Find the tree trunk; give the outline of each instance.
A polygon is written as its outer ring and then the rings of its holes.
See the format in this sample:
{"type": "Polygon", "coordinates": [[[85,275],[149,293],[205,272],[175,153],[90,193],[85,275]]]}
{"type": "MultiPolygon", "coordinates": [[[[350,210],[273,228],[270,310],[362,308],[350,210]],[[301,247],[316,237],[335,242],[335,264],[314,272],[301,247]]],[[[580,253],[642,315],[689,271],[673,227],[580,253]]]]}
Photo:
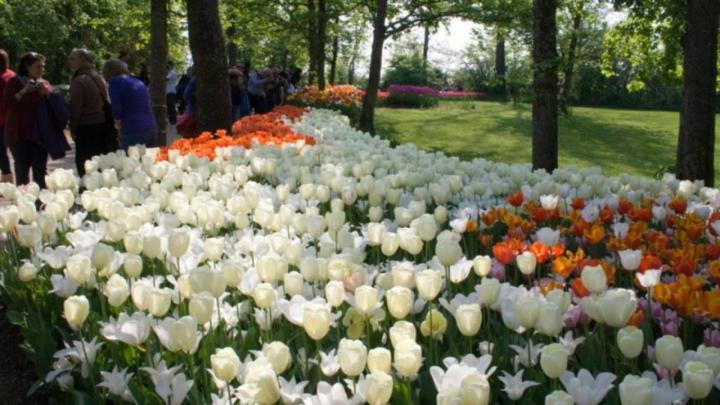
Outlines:
{"type": "Polygon", "coordinates": [[[496,35],[495,64],[495,69],[496,79],[498,82],[496,86],[496,90],[500,96],[504,96],[506,93],[506,62],[505,39],[504,35],[498,28],[496,35]]]}
{"type": "Polygon", "coordinates": [[[423,60],[423,75],[426,75],[427,71],[430,36],[430,26],[426,24],[424,27],[424,33],[423,50],[422,54],[423,60]]]}
{"type": "Polygon", "coordinates": [[[715,107],[716,103],[717,49],[718,22],[720,13],[720,3],[716,0],[687,0],[688,9],[686,31],[683,41],[684,58],[683,63],[683,91],[676,161],[678,177],[683,179],[704,180],[705,186],[714,187],[715,107]]]}
{"type": "Polygon", "coordinates": [[[385,32],[386,30],[385,21],[386,17],[388,0],[377,0],[376,14],[373,23],[373,37],[368,82],[359,123],[360,130],[365,132],[374,133],[374,112],[377,95],[379,88],[382,64],[382,57],[384,42],[386,38],[385,32]]]}
{"type": "Polygon", "coordinates": [[[574,70],[574,64],[578,42],[578,36],[582,23],[582,15],[581,11],[577,11],[573,16],[572,28],[564,71],[564,81],[560,97],[560,106],[564,112],[567,112],[567,106],[568,106],[571,93],[574,70]]]}
{"type": "Polygon", "coordinates": [[[197,81],[197,89],[196,98],[197,102],[196,117],[198,131],[214,131],[218,129],[229,129],[231,122],[231,118],[228,71],[223,34],[219,18],[218,0],[187,0],[188,29],[190,46],[194,63],[197,81]]]}
{"type": "Polygon", "coordinates": [[[317,58],[316,63],[318,82],[318,86],[320,90],[324,90],[326,86],[325,70],[326,58],[327,26],[328,18],[327,13],[326,0],[318,0],[317,27],[317,58]]]}
{"type": "Polygon", "coordinates": [[[330,85],[335,85],[337,80],[337,63],[339,51],[339,33],[334,35],[332,47],[332,53],[330,63],[329,81],[330,85]]]}
{"type": "Polygon", "coordinates": [[[309,57],[308,84],[316,84],[317,80],[317,46],[318,41],[317,34],[318,33],[316,23],[317,19],[316,12],[315,0],[308,0],[306,5],[308,9],[308,37],[309,57]]]}
{"type": "Polygon", "coordinates": [[[354,84],[355,72],[355,63],[356,59],[355,55],[353,55],[350,60],[349,64],[348,65],[348,79],[347,77],[348,84],[352,85],[354,84]]]}
{"type": "Polygon", "coordinates": [[[162,72],[162,74],[151,74],[150,91],[152,109],[156,120],[158,132],[158,142],[159,146],[165,146],[167,143],[166,79],[164,74],[167,70],[168,45],[167,34],[168,0],[152,0],[151,7],[151,45],[150,68],[152,72],[162,72]]]}
{"type": "Polygon", "coordinates": [[[558,165],[558,146],[557,103],[558,87],[556,37],[556,18],[557,0],[533,0],[533,89],[534,95],[532,117],[532,163],[534,169],[544,169],[551,173],[558,165]]]}
{"type": "Polygon", "coordinates": [[[227,44],[227,55],[229,66],[233,66],[237,65],[237,55],[238,51],[237,44],[233,40],[237,32],[235,27],[236,26],[232,25],[227,29],[226,34],[228,43],[227,44]]]}

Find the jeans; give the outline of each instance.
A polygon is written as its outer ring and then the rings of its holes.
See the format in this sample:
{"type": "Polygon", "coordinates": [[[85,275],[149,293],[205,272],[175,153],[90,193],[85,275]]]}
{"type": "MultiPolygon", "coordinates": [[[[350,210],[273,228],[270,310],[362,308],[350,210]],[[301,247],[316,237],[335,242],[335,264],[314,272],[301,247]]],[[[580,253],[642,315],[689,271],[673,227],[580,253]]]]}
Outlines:
{"type": "Polygon", "coordinates": [[[156,146],[157,142],[157,135],[155,131],[147,133],[122,133],[121,138],[121,147],[125,150],[132,146],[139,145],[144,145],[148,147],[152,147],[156,146]]]}
{"type": "Polygon", "coordinates": [[[5,147],[4,132],[4,126],[0,126],[0,169],[3,175],[8,175],[12,174],[10,166],[10,161],[7,152],[7,148],[5,147]]]}
{"type": "Polygon", "coordinates": [[[48,153],[46,149],[37,143],[32,141],[21,141],[12,146],[11,149],[14,160],[15,177],[16,185],[22,185],[30,183],[30,170],[32,170],[32,180],[42,188],[46,188],[45,179],[47,172],[47,167],[48,153]]]}
{"type": "Polygon", "coordinates": [[[166,96],[167,118],[169,123],[172,125],[176,124],[177,120],[176,93],[167,93],[166,96]]]}
{"type": "Polygon", "coordinates": [[[265,96],[257,96],[250,93],[250,103],[255,113],[258,114],[267,113],[267,101],[265,96]]]}

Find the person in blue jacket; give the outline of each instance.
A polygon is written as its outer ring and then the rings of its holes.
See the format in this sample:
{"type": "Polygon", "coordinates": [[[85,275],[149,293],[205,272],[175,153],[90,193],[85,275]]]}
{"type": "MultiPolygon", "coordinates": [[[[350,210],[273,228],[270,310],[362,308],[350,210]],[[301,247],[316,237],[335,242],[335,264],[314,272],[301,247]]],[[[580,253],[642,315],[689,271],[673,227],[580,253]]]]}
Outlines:
{"type": "Polygon", "coordinates": [[[113,116],[121,136],[121,145],[125,150],[134,145],[157,146],[157,124],[151,108],[149,93],[146,85],[140,80],[128,74],[127,64],[119,60],[113,59],[104,63],[103,70],[103,76],[108,83],[109,93],[113,116]]]}

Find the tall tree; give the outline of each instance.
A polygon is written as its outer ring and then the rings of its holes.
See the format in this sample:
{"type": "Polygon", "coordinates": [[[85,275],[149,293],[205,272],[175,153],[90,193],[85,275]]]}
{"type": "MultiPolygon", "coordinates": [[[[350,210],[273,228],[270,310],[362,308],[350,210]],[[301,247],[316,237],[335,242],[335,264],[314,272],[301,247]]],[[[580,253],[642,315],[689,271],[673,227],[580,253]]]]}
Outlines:
{"type": "Polygon", "coordinates": [[[430,0],[389,1],[385,0],[366,0],[366,5],[372,18],[373,28],[373,35],[368,82],[359,123],[360,130],[374,133],[374,111],[379,88],[382,64],[382,54],[385,41],[390,37],[412,28],[426,24],[436,24],[443,18],[466,13],[472,2],[471,0],[456,0],[452,1],[430,0]],[[391,16],[390,20],[386,21],[387,16],[391,16]]]}
{"type": "MultiPolygon", "coordinates": [[[[168,51],[167,29],[168,11],[168,0],[152,0],[151,5],[151,39],[150,70],[153,72],[165,72],[167,63],[168,51]]],[[[158,142],[160,146],[165,146],[167,142],[166,99],[166,82],[164,74],[155,74],[151,75],[150,92],[153,112],[157,123],[158,133],[158,142]]]]}
{"type": "MultiPolygon", "coordinates": [[[[570,11],[572,21],[569,45],[564,63],[563,76],[563,84],[560,96],[560,106],[563,112],[567,112],[567,109],[571,92],[574,70],[576,53],[578,44],[580,31],[583,20],[582,8],[572,8],[570,11]]],[[[578,7],[582,7],[581,3],[578,7]]]]}
{"type": "Polygon", "coordinates": [[[556,37],[556,22],[557,0],[533,0],[533,97],[532,120],[532,164],[534,169],[544,169],[551,173],[558,165],[558,122],[557,112],[558,78],[557,72],[558,64],[556,37]]]}
{"type": "Polygon", "coordinates": [[[190,45],[194,63],[197,81],[197,107],[196,111],[197,129],[201,131],[213,131],[219,129],[229,129],[231,122],[231,111],[228,78],[228,69],[223,32],[220,21],[218,0],[187,0],[188,26],[190,45]]]}
{"type": "Polygon", "coordinates": [[[718,30],[720,3],[716,0],[687,0],[686,32],[683,41],[683,91],[676,161],[677,167],[677,174],[680,178],[704,180],[706,186],[712,187],[714,182],[715,115],[718,42],[718,30]]]}

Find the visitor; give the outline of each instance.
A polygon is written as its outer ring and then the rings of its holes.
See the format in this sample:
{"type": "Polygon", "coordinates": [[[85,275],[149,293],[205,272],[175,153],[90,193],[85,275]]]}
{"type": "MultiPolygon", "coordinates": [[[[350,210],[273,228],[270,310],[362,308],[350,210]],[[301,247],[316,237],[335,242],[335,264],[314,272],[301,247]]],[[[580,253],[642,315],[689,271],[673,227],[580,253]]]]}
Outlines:
{"type": "Polygon", "coordinates": [[[268,106],[266,96],[266,92],[273,81],[273,73],[271,69],[267,68],[261,72],[255,71],[250,77],[247,88],[250,99],[250,103],[252,108],[256,114],[266,113],[268,110],[268,106]]]}
{"type": "Polygon", "coordinates": [[[168,121],[171,125],[175,125],[177,121],[176,104],[176,90],[175,88],[177,80],[177,75],[174,69],[174,62],[168,60],[167,64],[166,83],[166,105],[167,109],[168,121]]]}
{"type": "Polygon", "coordinates": [[[183,137],[191,137],[195,135],[196,129],[195,113],[196,105],[197,76],[193,76],[188,83],[182,95],[185,103],[185,107],[182,116],[178,119],[176,127],[177,133],[183,137]]]}
{"type": "Polygon", "coordinates": [[[15,72],[9,68],[10,64],[8,55],[5,50],[0,49],[0,168],[2,175],[0,181],[4,183],[12,183],[13,179],[12,172],[10,166],[10,162],[4,140],[4,133],[6,112],[6,108],[3,99],[4,91],[9,81],[15,76],[15,72]]]}
{"type": "Polygon", "coordinates": [[[248,95],[244,83],[242,72],[236,69],[229,69],[231,99],[232,103],[232,118],[233,122],[238,120],[243,117],[251,114],[251,109],[248,95]]]}
{"type": "Polygon", "coordinates": [[[187,86],[194,75],[194,69],[191,65],[186,71],[180,78],[176,87],[176,96],[178,100],[178,112],[181,116],[184,113],[186,104],[184,96],[184,92],[187,86]]]}
{"type": "Polygon", "coordinates": [[[127,65],[119,60],[108,60],[104,65],[102,70],[103,76],[108,83],[109,94],[111,102],[113,117],[120,134],[120,142],[123,149],[127,151],[130,146],[143,145],[150,147],[155,146],[157,142],[157,128],[154,116],[151,109],[148,89],[143,82],[136,78],[129,76],[127,65]]]}
{"type": "Polygon", "coordinates": [[[76,144],[76,163],[78,174],[82,177],[85,173],[84,163],[95,156],[115,151],[118,147],[117,133],[112,118],[106,84],[102,78],[92,68],[92,59],[89,52],[85,49],[74,49],[69,56],[69,64],[73,73],[73,77],[70,84],[70,102],[71,106],[70,129],[76,144]]]}
{"type": "Polygon", "coordinates": [[[293,92],[297,90],[300,86],[300,82],[302,77],[302,69],[298,68],[294,68],[292,73],[290,76],[289,83],[291,84],[294,91],[293,92]]]}
{"type": "Polygon", "coordinates": [[[150,75],[146,63],[142,62],[140,64],[140,70],[138,74],[134,76],[142,81],[146,86],[149,86],[150,82],[150,75]]]}
{"type": "Polygon", "coordinates": [[[45,188],[45,177],[47,170],[48,150],[41,144],[38,125],[40,109],[44,98],[51,94],[51,85],[42,78],[46,58],[42,55],[31,51],[21,56],[16,76],[12,77],[7,83],[3,93],[3,100],[6,110],[4,134],[4,142],[11,150],[14,161],[15,181],[18,186],[30,183],[30,173],[32,169],[32,178],[41,188],[45,188]]]}

